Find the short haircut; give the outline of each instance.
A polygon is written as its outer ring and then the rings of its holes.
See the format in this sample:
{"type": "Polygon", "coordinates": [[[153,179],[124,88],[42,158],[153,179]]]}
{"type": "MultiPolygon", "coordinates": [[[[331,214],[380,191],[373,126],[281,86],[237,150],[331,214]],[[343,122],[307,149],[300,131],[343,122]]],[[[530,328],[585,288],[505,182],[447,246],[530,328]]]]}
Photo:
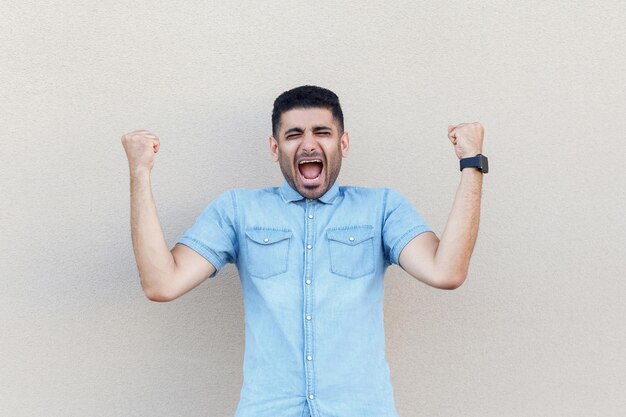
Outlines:
{"type": "Polygon", "coordinates": [[[339,128],[339,135],[343,134],[344,126],[343,114],[340,105],[338,96],[333,92],[327,89],[320,87],[307,85],[294,88],[284,92],[278,96],[274,102],[272,117],[272,131],[275,138],[277,136],[280,126],[281,117],[283,113],[296,108],[325,108],[331,111],[333,117],[339,128]]]}

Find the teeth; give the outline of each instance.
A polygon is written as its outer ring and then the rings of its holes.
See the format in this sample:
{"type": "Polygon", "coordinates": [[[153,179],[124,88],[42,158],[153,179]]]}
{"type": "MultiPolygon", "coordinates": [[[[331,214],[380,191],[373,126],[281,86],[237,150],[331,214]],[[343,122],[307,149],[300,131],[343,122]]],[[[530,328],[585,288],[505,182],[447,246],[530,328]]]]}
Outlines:
{"type": "Polygon", "coordinates": [[[300,165],[307,163],[315,163],[315,162],[319,163],[323,162],[320,160],[308,160],[304,161],[300,161],[299,164],[300,165]]]}

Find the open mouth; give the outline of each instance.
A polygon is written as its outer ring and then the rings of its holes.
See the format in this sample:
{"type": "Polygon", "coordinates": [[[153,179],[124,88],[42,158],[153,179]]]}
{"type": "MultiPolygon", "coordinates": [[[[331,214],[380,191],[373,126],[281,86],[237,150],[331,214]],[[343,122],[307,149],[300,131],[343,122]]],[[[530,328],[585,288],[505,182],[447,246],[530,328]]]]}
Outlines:
{"type": "Polygon", "coordinates": [[[316,183],[320,179],[323,169],[323,163],[321,159],[312,159],[308,160],[303,160],[299,161],[298,165],[298,169],[304,182],[309,184],[316,183]]]}

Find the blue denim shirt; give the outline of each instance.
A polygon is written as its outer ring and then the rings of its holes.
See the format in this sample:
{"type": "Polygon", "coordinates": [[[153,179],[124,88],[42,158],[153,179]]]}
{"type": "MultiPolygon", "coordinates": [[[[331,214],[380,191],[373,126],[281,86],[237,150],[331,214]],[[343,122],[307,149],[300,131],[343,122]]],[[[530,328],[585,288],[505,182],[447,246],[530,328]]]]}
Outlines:
{"type": "Polygon", "coordinates": [[[356,187],[340,187],[335,183],[329,191],[317,200],[305,199],[285,182],[281,187],[252,190],[236,189],[224,193],[207,207],[179,241],[205,257],[218,271],[227,263],[236,263],[241,280],[245,314],[245,351],[243,365],[244,378],[236,417],[397,417],[385,350],[383,310],[383,277],[385,269],[392,263],[397,264],[400,251],[416,235],[431,230],[405,198],[393,190],[356,187]]]}

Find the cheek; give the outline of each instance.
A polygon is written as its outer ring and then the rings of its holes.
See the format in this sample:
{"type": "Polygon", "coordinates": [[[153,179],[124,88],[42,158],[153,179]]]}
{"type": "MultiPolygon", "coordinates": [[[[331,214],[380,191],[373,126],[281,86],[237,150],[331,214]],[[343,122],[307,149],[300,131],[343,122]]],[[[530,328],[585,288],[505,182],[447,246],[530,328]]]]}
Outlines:
{"type": "Polygon", "coordinates": [[[282,166],[286,168],[290,168],[292,164],[291,163],[291,159],[290,157],[287,153],[283,152],[279,152],[278,155],[278,161],[282,166]]]}

